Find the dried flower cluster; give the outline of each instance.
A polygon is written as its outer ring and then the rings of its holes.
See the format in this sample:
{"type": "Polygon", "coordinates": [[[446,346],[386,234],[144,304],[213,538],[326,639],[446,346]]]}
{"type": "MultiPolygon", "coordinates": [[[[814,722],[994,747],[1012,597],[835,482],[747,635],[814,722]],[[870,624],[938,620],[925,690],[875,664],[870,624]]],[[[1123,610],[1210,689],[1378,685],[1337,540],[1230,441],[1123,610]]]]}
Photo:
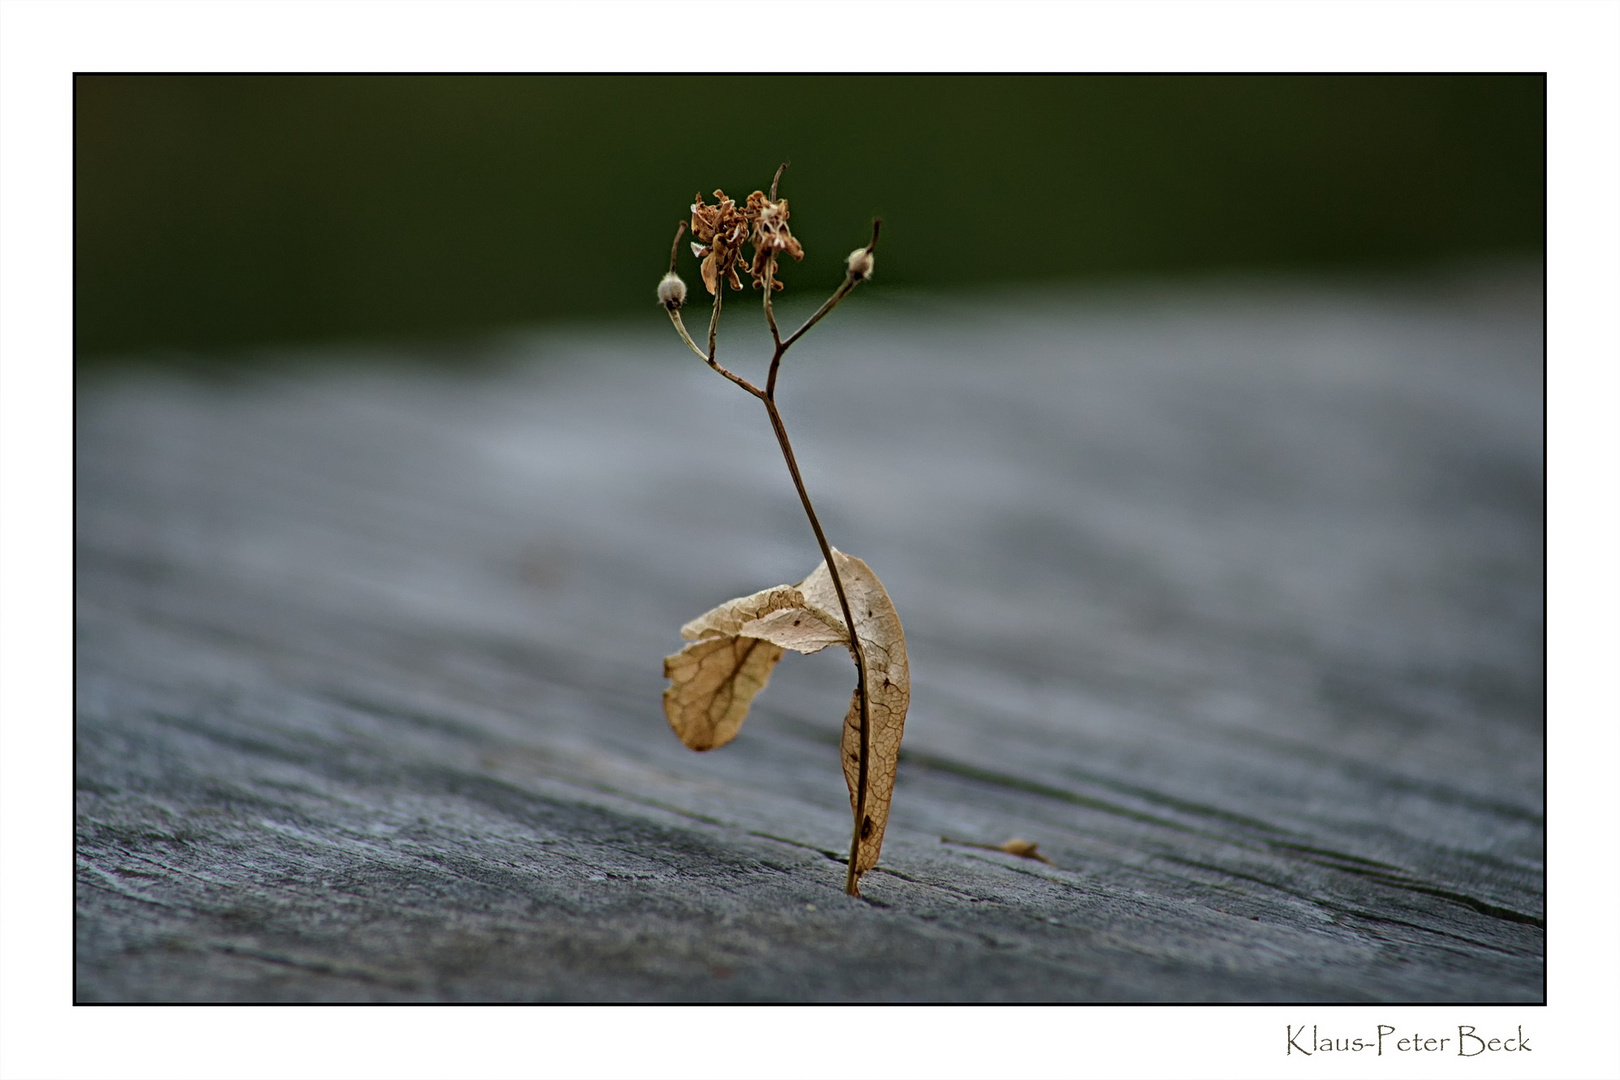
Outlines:
{"type": "MultiPolygon", "coordinates": [[[[737,266],[745,240],[751,242],[754,252],[748,271],[757,289],[774,277],[774,255],[784,252],[799,260],[803,259],[803,248],[788,228],[789,209],[787,199],[774,201],[758,190],[752,192],[742,210],[719,188],[713,193],[717,204],[708,206],[699,192],[692,205],[690,227],[697,240],[692,245],[693,253],[702,260],[700,273],[708,292],[714,296],[722,280],[728,280],[734,290],[742,288],[737,266]]],[[[783,283],[774,280],[774,288],[781,289],[783,283]]]]}
{"type": "Polygon", "coordinates": [[[693,254],[702,259],[701,275],[709,294],[714,295],[722,278],[729,279],[734,290],[743,288],[734,268],[749,230],[747,218],[720,189],[714,192],[718,204],[712,207],[705,204],[700,192],[691,208],[691,229],[698,242],[692,244],[693,254]]]}
{"type": "Polygon", "coordinates": [[[785,252],[800,262],[804,253],[799,241],[792,236],[787,224],[789,213],[787,199],[772,202],[759,191],[755,191],[748,198],[746,214],[753,223],[752,241],[755,251],[750,271],[756,287],[762,287],[770,274],[775,289],[783,288],[782,282],[774,280],[774,267],[769,265],[777,253],[785,252]]]}

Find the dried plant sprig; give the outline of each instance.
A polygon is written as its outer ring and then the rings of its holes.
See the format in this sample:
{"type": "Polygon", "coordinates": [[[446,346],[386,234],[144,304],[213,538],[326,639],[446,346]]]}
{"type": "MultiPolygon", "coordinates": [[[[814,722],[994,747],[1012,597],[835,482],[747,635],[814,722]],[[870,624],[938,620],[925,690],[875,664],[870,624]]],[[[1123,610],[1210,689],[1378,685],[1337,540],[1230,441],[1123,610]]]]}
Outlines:
{"type": "MultiPolygon", "coordinates": [[[[712,208],[699,197],[692,207],[692,231],[703,244],[692,244],[706,286],[713,297],[707,350],[700,349],[683,324],[679,304],[669,301],[662,283],[658,294],[682,340],[712,368],[762,402],[823,557],[823,566],[837,601],[846,643],[856,667],[857,683],[846,725],[845,774],[850,785],[854,826],[845,891],[859,897],[858,878],[876,862],[886,821],[900,736],[909,695],[909,677],[900,623],[881,584],[864,564],[838,553],[828,542],[805,485],[776,402],[776,385],[786,350],[870,276],[882,221],[874,219],[870,242],[847,257],[845,279],[813,315],[786,339],[781,335],[773,310],[773,294],[783,286],[776,278],[778,256],[785,253],[802,260],[804,249],[788,228],[788,201],[776,197],[785,162],[774,176],[769,195],[753,191],[742,211],[718,189],[712,208]],[[728,279],[739,289],[735,268],[741,234],[744,229],[755,251],[748,272],[763,293],[763,312],[773,340],[773,352],[764,389],[720,365],[715,355],[723,293],[718,282],[728,279]],[[880,609],[888,612],[876,644],[883,652],[884,765],[877,801],[872,800],[873,705],[868,661],[862,633],[880,609]],[[852,609],[841,567],[857,563],[872,601],[859,617],[852,609]]],[[[754,693],[763,687],[783,645],[752,621],[739,632],[739,640],[755,642],[745,647],[704,640],[667,659],[666,676],[683,680],[665,692],[666,712],[678,735],[692,747],[705,750],[729,739],[739,726],[754,693]],[[760,642],[770,642],[775,652],[757,653],[760,642]],[[716,741],[717,725],[730,733],[716,741]],[[696,648],[703,656],[684,660],[696,648]]],[[[674,277],[673,260],[685,223],[677,228],[670,277],[674,277]]]]}

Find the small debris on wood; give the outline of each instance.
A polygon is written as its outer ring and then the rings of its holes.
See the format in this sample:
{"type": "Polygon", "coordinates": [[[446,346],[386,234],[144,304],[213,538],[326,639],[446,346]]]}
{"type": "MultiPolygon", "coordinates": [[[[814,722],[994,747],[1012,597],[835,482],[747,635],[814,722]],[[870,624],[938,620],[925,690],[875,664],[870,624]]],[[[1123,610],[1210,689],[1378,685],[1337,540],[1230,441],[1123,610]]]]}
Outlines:
{"type": "Polygon", "coordinates": [[[1011,838],[999,845],[954,839],[947,837],[941,837],[941,842],[962,846],[966,846],[1001,852],[1039,861],[1051,865],[1057,865],[1048,858],[1038,852],[1036,843],[1019,838],[1011,838]]]}

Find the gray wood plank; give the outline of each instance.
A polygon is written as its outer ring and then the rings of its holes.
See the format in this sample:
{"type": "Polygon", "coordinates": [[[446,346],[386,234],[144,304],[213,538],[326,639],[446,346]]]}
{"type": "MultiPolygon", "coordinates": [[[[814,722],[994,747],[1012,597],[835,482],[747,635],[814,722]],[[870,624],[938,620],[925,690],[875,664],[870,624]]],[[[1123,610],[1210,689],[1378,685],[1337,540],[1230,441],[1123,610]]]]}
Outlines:
{"type": "MultiPolygon", "coordinates": [[[[661,663],[684,621],[724,599],[805,575],[819,559],[759,407],[693,359],[650,311],[646,330],[556,332],[494,342],[435,367],[359,355],[276,356],[246,378],[206,380],[143,369],[82,384],[77,402],[77,993],[80,1001],[551,1000],[1541,1001],[1543,992],[1542,344],[1539,277],[1511,275],[1396,288],[1259,285],[1182,291],[982,296],[972,305],[863,295],[795,347],[783,378],[782,407],[831,541],[882,574],[907,628],[915,690],[884,858],[857,901],[842,894],[848,808],[835,743],[853,675],[843,657],[788,657],[734,744],[703,756],[680,747],[661,716],[661,663]],[[1050,865],[972,846],[1034,839],[1050,865]]],[[[722,355],[745,369],[761,341],[752,312],[728,312],[722,355]]]]}

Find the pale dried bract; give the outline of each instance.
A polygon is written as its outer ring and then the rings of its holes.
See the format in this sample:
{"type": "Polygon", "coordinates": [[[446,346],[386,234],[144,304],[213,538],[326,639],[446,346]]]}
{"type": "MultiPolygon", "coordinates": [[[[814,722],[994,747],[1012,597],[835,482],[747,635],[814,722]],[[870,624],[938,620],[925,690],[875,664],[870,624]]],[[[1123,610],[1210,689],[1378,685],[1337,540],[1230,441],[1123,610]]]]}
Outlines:
{"type": "Polygon", "coordinates": [[[683,626],[682,636],[693,642],[665,660],[665,676],[673,681],[664,694],[665,714],[678,737],[693,750],[709,750],[734,739],[754,697],[763,689],[785,646],[808,653],[848,640],[841,620],[808,610],[800,589],[786,584],[727,602],[683,626]]]}
{"type": "MultiPolygon", "coordinates": [[[[734,739],[756,694],[763,689],[785,648],[809,654],[850,639],[825,561],[797,586],[781,585],[727,602],[685,625],[681,633],[692,643],[665,660],[665,676],[673,681],[664,694],[665,713],[673,729],[687,746],[703,751],[734,739]]],[[[854,871],[857,877],[877,863],[889,812],[910,691],[909,669],[902,626],[884,587],[863,561],[833,549],[866,659],[870,725],[866,798],[854,871]]],[[[841,739],[841,756],[852,808],[859,814],[860,704],[858,691],[853,697],[841,739]]]]}
{"type": "MultiPolygon", "coordinates": [[[[890,808],[902,734],[910,697],[909,667],[902,625],[885,588],[866,562],[833,549],[866,659],[870,723],[867,803],[860,827],[859,853],[854,867],[857,877],[876,865],[890,808]]],[[[861,744],[859,692],[853,695],[843,730],[841,756],[852,807],[856,809],[861,744]]],[[[825,561],[799,586],[808,602],[837,612],[839,605],[825,561]]]]}

